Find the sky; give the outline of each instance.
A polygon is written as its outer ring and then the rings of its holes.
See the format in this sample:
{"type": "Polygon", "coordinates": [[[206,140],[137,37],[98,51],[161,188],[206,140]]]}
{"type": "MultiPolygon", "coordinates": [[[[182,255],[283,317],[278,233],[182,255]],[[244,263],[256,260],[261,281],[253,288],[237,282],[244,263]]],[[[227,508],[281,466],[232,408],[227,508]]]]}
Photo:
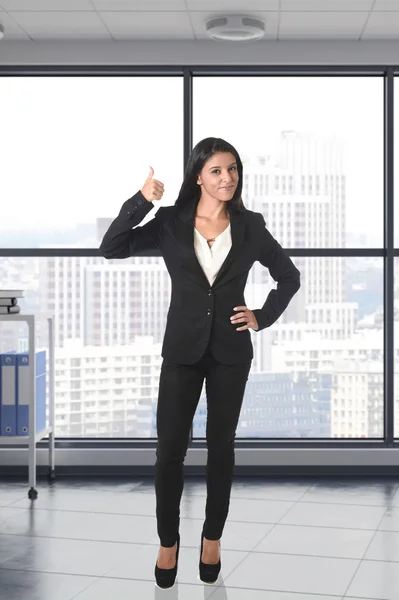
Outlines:
{"type": "MultiPolygon", "coordinates": [[[[174,204],[183,176],[183,78],[137,77],[0,77],[0,113],[3,117],[0,152],[1,180],[0,202],[3,216],[0,222],[0,247],[2,229],[72,227],[77,223],[94,223],[97,217],[115,217],[124,201],[142,187],[151,165],[154,169],[154,177],[165,184],[165,195],[157,206],[174,204]]],[[[212,136],[223,137],[233,144],[241,155],[250,156],[266,152],[281,131],[288,130],[335,137],[344,142],[347,183],[347,233],[375,235],[382,245],[383,206],[383,79],[375,77],[203,77],[194,79],[194,144],[204,137],[212,136]]]]}

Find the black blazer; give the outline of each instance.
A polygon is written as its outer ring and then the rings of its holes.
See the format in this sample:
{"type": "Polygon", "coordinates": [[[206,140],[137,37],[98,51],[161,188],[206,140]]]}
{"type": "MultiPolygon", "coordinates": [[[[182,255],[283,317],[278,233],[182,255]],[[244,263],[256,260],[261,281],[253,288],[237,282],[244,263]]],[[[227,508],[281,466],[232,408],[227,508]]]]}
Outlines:
{"type": "Polygon", "coordinates": [[[161,252],[172,281],[172,291],[161,355],[169,361],[182,364],[192,364],[200,360],[209,344],[214,357],[225,365],[249,361],[254,357],[250,330],[235,331],[245,323],[233,325],[230,320],[236,306],[245,306],[244,291],[249,271],[256,260],[266,267],[277,284],[277,288],[270,291],[262,308],[253,310],[259,326],[258,332],[271,326],[281,315],[300,286],[300,274],[290,258],[266,228],[263,214],[248,210],[239,214],[228,202],[232,241],[232,246],[212,286],[208,281],[196,256],[194,248],[194,230],[196,202],[189,203],[181,208],[174,206],[160,207],[154,218],[143,226],[134,227],[154,208],[153,202],[147,201],[140,191],[123,204],[119,214],[111,224],[104,236],[99,249],[102,256],[108,259],[118,259],[130,257],[142,251],[157,249],[161,252]]]}

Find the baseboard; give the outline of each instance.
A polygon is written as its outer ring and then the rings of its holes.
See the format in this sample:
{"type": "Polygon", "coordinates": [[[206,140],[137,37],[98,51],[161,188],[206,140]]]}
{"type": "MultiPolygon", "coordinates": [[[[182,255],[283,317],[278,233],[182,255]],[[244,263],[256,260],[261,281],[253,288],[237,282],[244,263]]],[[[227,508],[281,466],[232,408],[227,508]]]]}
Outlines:
{"type": "MultiPolygon", "coordinates": [[[[263,466],[235,466],[235,477],[267,477],[275,479],[288,478],[352,478],[356,477],[391,478],[399,478],[399,468],[395,465],[335,465],[321,465],[263,466]]],[[[109,478],[119,478],[130,479],[140,477],[154,477],[154,466],[129,466],[123,465],[119,466],[105,465],[78,465],[76,466],[55,466],[55,473],[56,479],[77,477],[94,478],[102,477],[109,478]]],[[[7,466],[3,465],[0,468],[0,478],[28,479],[28,467],[20,465],[7,466]]],[[[184,469],[185,476],[205,477],[205,467],[188,465],[184,469]]],[[[41,465],[37,465],[37,478],[46,478],[48,471],[48,467],[41,465]]]]}

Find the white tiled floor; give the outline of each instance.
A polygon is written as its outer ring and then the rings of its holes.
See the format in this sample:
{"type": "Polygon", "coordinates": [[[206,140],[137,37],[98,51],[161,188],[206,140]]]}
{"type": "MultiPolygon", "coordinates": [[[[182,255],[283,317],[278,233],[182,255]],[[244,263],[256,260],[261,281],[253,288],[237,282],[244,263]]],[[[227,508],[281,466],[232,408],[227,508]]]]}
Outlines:
{"type": "Polygon", "coordinates": [[[170,600],[341,600],[346,597],[355,600],[397,600],[399,596],[399,483],[393,480],[371,479],[356,482],[320,480],[276,480],[236,478],[233,484],[229,516],[221,541],[222,571],[216,585],[204,585],[198,578],[200,535],[204,518],[206,489],[204,480],[187,477],[182,500],[180,529],[181,544],[177,582],[171,590],[161,590],[154,585],[154,568],[159,546],[155,515],[155,494],[152,480],[59,480],[50,485],[38,484],[39,498],[31,503],[27,498],[27,486],[0,481],[0,598],[10,600],[123,600],[170,600]]]}

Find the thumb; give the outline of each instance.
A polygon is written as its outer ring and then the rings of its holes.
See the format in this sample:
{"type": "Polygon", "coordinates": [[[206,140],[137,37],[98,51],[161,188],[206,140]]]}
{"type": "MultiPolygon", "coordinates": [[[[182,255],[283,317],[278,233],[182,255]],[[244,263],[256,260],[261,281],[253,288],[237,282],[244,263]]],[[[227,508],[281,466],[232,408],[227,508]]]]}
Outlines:
{"type": "Polygon", "coordinates": [[[148,176],[147,177],[147,181],[153,178],[154,173],[154,169],[150,166],[150,172],[148,176]]]}

